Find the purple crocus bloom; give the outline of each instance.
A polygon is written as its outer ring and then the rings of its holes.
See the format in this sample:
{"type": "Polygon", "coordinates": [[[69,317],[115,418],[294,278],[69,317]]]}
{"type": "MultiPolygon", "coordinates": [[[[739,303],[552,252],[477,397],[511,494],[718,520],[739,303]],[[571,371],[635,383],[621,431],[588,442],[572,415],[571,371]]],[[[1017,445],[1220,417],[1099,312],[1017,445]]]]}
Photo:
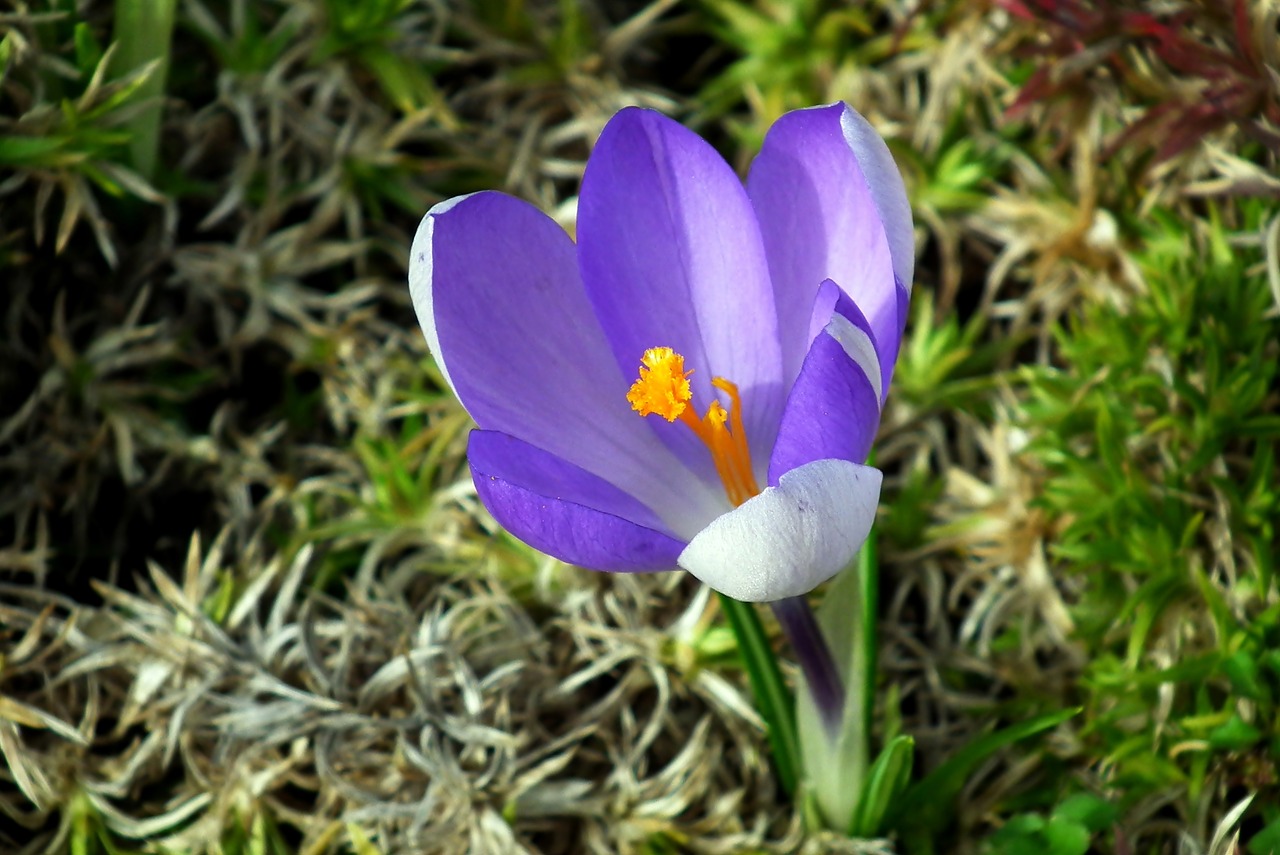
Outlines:
{"type": "Polygon", "coordinates": [[[613,573],[683,568],[722,593],[743,601],[773,601],[806,593],[845,566],[866,539],[878,501],[882,474],[863,465],[876,431],[904,326],[913,266],[912,223],[902,181],[885,143],[860,114],[840,103],[787,113],[771,128],[744,184],[701,137],[656,112],[628,107],[608,121],[588,162],[579,197],[576,244],[557,223],[528,203],[490,190],[447,200],[425,214],[412,245],[409,282],[419,321],[441,371],[475,422],[467,452],[479,498],[501,524],[525,543],[572,564],[613,573]]]}

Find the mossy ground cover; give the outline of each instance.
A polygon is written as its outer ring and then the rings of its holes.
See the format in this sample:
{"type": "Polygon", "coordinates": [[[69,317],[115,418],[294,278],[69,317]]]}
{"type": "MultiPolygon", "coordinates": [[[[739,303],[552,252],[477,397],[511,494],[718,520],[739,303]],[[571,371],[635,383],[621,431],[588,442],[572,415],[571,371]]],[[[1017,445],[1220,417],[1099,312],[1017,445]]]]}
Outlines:
{"type": "Polygon", "coordinates": [[[106,4],[16,3],[0,14],[0,284],[0,850],[19,853],[767,852],[1266,853],[1280,849],[1280,599],[1276,590],[1280,415],[1280,6],[1271,0],[1090,3],[1086,0],[653,2],[246,0],[106,4]],[[809,830],[774,779],[766,740],[723,615],[690,578],[599,576],[557,564],[504,535],[478,505],[463,458],[468,423],[424,348],[404,286],[408,242],[425,208],[448,196],[493,186],[526,197],[572,228],[576,187],[590,145],[611,113],[628,103],[657,107],[693,125],[741,169],[782,110],[846,99],[883,131],[904,171],[916,218],[919,270],[908,333],[876,454],[887,478],[878,530],[882,612],[877,739],[913,735],[922,772],[944,768],[998,727],[1079,708],[1066,722],[968,766],[911,814],[913,834],[852,843],[809,830]]]}

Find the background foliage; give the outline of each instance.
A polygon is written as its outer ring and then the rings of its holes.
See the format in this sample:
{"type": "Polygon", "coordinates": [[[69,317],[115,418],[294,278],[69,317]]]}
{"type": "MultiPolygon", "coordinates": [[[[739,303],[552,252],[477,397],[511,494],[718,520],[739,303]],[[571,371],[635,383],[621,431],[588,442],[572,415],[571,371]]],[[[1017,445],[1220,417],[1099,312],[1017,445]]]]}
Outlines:
{"type": "Polygon", "coordinates": [[[945,851],[984,853],[1270,852],[1280,847],[1280,601],[1276,592],[1280,410],[1280,43],[1276,0],[1117,0],[629,2],[622,0],[198,0],[112,3],[28,0],[0,12],[0,747],[0,848],[14,852],[132,853],[945,851]],[[879,742],[911,734],[922,773],[941,768],[990,729],[1081,706],[1082,713],[969,769],[920,811],[914,839],[844,842],[807,831],[778,786],[723,615],[688,578],[602,577],[558,565],[504,535],[477,504],[462,457],[468,423],[425,351],[404,286],[406,250],[421,213],[442,197],[496,186],[540,204],[572,229],[576,184],[591,143],[614,110],[636,102],[689,121],[742,170],[781,111],[847,99],[884,132],[909,182],[920,258],[911,322],[876,457],[887,475],[882,511],[879,742]]]}

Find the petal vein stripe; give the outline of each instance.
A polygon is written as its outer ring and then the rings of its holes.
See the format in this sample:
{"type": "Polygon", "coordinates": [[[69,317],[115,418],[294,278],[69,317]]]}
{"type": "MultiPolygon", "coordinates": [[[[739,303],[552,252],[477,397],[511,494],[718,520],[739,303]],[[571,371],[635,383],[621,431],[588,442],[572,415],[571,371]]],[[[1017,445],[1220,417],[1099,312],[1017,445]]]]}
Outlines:
{"type": "MultiPolygon", "coordinates": [[[[847,356],[862,369],[873,389],[879,391],[883,388],[879,360],[873,343],[867,333],[853,324],[849,319],[837,312],[832,317],[825,330],[841,347],[847,356]]],[[[880,397],[875,401],[880,407],[880,397]]]]}

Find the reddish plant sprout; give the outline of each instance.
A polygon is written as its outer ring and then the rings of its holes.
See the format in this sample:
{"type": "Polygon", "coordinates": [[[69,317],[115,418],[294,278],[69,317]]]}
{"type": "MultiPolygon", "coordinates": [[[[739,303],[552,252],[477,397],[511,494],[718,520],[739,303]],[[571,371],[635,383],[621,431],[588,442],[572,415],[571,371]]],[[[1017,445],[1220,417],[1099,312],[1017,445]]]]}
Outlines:
{"type": "Polygon", "coordinates": [[[1023,55],[1043,57],[1007,112],[1009,118],[1021,117],[1033,104],[1067,101],[1076,106],[1091,96],[1090,86],[1099,67],[1108,70],[1114,80],[1152,103],[1143,115],[1108,143],[1106,155],[1129,143],[1154,150],[1156,164],[1176,157],[1210,133],[1234,125],[1268,147],[1280,151],[1280,106],[1274,76],[1254,44],[1247,0],[1235,0],[1229,10],[1209,3],[1160,13],[1112,0],[995,0],[1015,18],[1036,25],[1037,43],[1023,55]],[[1163,77],[1176,77],[1183,86],[1171,91],[1158,82],[1163,77]],[[1166,90],[1156,95],[1148,94],[1155,86],[1166,90]],[[1142,67],[1152,68],[1157,74],[1139,72],[1142,67]]]}

